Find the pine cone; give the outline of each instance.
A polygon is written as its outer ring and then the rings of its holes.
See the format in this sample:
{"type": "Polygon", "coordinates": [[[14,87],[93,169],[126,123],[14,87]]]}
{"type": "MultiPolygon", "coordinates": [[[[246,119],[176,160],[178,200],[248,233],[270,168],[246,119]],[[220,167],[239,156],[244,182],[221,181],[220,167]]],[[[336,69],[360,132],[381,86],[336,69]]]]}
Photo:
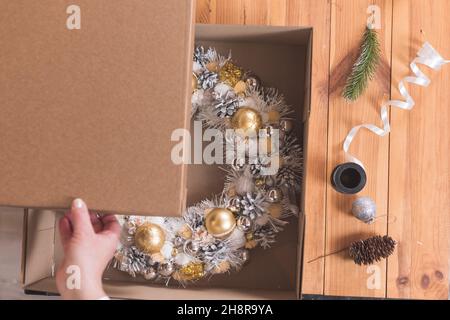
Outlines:
{"type": "Polygon", "coordinates": [[[199,64],[204,64],[205,58],[205,50],[203,46],[199,46],[195,48],[193,57],[193,61],[196,62],[201,63],[199,64]]]}
{"type": "Polygon", "coordinates": [[[207,71],[202,72],[198,77],[198,82],[200,87],[205,90],[208,89],[212,88],[218,83],[219,79],[219,77],[217,73],[206,70],[207,71]]]}
{"type": "Polygon", "coordinates": [[[396,245],[396,241],[387,235],[383,236],[378,235],[372,237],[365,240],[361,240],[351,243],[349,250],[349,254],[356,264],[361,265],[369,265],[379,261],[384,258],[386,258],[392,254],[394,250],[396,245]]]}
{"type": "Polygon", "coordinates": [[[301,179],[299,176],[291,167],[287,166],[280,167],[277,173],[277,179],[281,185],[286,185],[290,187],[294,187],[300,185],[300,181],[301,179]]]}
{"type": "Polygon", "coordinates": [[[239,98],[232,96],[230,97],[227,93],[227,95],[217,98],[217,103],[213,106],[216,110],[217,114],[217,116],[221,118],[230,117],[236,112],[239,106],[239,98]]]}

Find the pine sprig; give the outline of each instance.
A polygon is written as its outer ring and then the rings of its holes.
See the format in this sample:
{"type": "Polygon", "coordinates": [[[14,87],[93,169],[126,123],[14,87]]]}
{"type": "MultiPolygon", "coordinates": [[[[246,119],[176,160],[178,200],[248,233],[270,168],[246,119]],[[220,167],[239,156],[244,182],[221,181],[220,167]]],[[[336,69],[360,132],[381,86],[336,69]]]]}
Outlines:
{"type": "Polygon", "coordinates": [[[349,101],[355,101],[365,90],[368,84],[369,80],[372,80],[380,60],[381,51],[377,33],[375,30],[366,27],[361,45],[360,54],[357,60],[353,66],[351,74],[348,78],[342,96],[349,101]]]}

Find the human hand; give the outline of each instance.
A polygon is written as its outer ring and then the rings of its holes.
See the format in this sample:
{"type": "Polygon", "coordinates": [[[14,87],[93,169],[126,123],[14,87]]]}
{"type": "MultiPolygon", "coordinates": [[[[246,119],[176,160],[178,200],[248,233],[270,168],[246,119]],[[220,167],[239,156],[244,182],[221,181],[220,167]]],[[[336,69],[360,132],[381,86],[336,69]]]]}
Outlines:
{"type": "Polygon", "coordinates": [[[56,282],[58,290],[64,299],[98,299],[106,296],[102,286],[102,274],[113,255],[118,243],[120,232],[120,227],[114,215],[105,215],[99,218],[96,214],[89,213],[87,206],[81,199],[75,199],[72,204],[71,211],[59,220],[59,229],[64,252],[64,258],[56,273],[56,282]],[[71,275],[68,268],[75,268],[79,271],[80,281],[80,288],[72,288],[67,285],[68,279],[71,275]]]}

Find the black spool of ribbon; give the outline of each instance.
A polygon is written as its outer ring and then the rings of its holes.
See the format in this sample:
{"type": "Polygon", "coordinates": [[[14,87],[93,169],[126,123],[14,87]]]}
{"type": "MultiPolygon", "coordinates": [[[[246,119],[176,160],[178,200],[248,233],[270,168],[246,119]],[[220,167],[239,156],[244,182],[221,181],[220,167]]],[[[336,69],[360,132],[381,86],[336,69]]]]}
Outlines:
{"type": "Polygon", "coordinates": [[[348,194],[353,194],[357,193],[363,189],[367,181],[365,172],[362,166],[352,162],[348,162],[336,166],[332,173],[331,178],[331,182],[335,190],[341,193],[348,194]]]}

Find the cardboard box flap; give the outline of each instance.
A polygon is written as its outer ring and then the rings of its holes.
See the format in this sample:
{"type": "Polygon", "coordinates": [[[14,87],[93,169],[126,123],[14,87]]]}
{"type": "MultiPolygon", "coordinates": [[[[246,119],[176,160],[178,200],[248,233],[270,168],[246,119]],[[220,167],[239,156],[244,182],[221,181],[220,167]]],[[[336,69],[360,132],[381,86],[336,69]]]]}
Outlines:
{"type": "Polygon", "coordinates": [[[180,215],[185,203],[185,167],[173,164],[170,156],[173,143],[169,140],[174,129],[187,127],[190,110],[191,67],[193,36],[193,0],[136,1],[118,0],[113,3],[107,0],[37,1],[14,0],[0,2],[0,82],[0,205],[39,208],[67,208],[74,197],[82,197],[93,210],[121,213],[144,214],[171,216],[180,215]]]}

